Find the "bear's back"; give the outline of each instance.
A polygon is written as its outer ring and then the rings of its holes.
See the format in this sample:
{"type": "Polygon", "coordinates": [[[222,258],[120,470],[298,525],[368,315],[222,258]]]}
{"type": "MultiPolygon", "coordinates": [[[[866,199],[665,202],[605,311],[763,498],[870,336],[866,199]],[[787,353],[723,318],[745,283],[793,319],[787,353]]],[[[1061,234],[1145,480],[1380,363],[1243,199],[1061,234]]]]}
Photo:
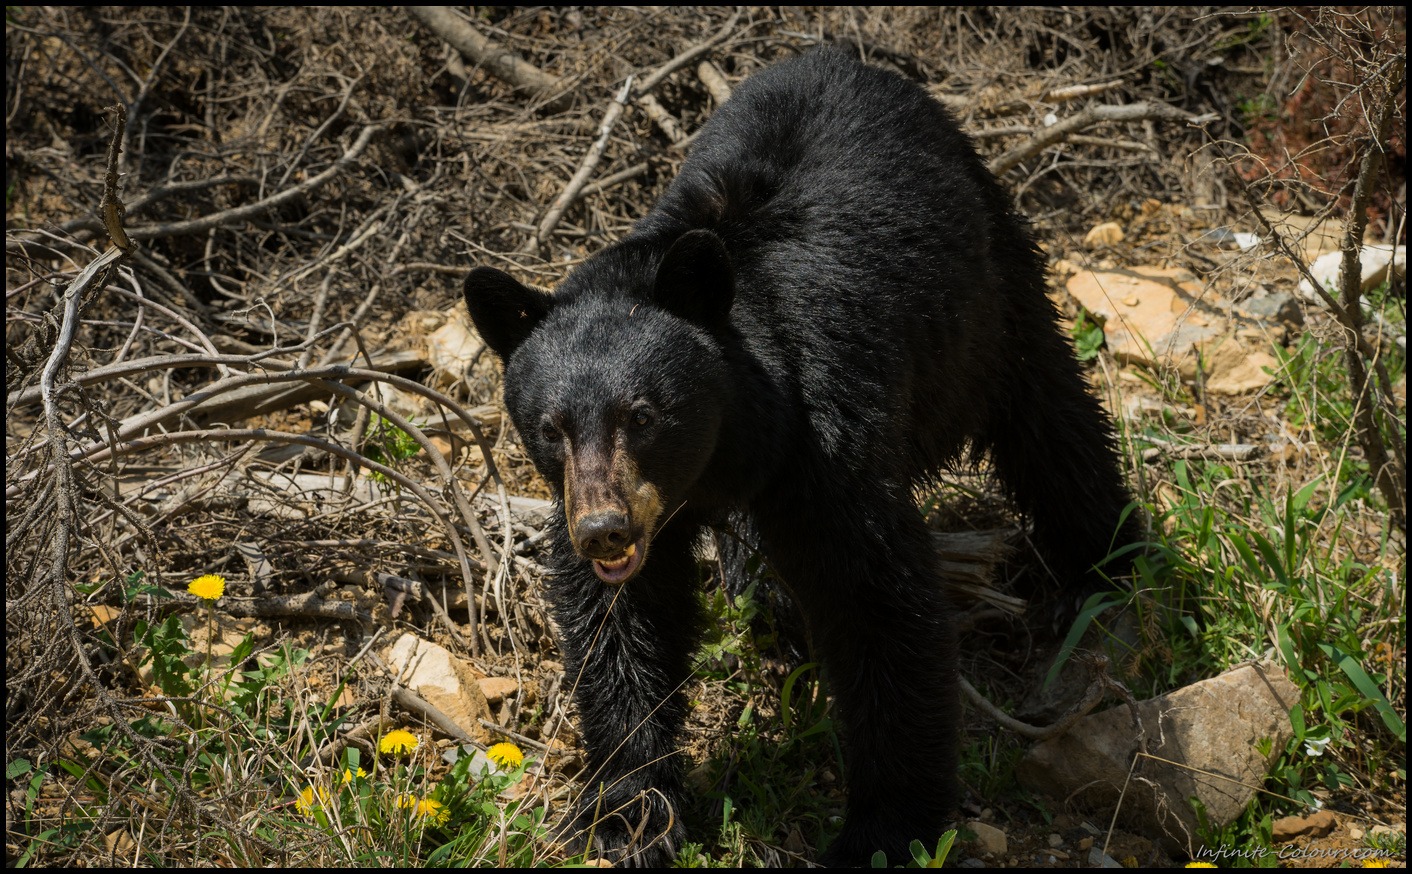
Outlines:
{"type": "Polygon", "coordinates": [[[968,261],[984,250],[991,219],[1008,208],[1005,199],[977,156],[970,141],[940,105],[915,83],[835,50],[821,50],[772,67],[747,79],[705,126],[675,182],[642,225],[645,231],[664,223],[688,228],[707,227],[720,234],[740,266],[748,270],[755,259],[795,243],[817,263],[821,256],[847,272],[850,260],[865,259],[862,269],[875,278],[878,258],[894,264],[897,272],[926,269],[911,256],[939,256],[968,261]]]}

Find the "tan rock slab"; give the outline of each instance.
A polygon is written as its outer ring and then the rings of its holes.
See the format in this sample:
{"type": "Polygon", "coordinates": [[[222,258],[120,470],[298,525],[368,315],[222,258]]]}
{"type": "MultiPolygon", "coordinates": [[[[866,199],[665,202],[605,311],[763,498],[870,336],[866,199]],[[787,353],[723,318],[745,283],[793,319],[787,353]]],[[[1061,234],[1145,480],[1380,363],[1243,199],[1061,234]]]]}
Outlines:
{"type": "Polygon", "coordinates": [[[491,710],[472,667],[438,645],[422,640],[411,634],[402,634],[386,652],[385,658],[403,686],[415,692],[447,716],[476,741],[486,743],[491,739],[480,723],[480,719],[492,719],[491,710]]]}
{"type": "Polygon", "coordinates": [[[1195,382],[1199,368],[1207,391],[1236,395],[1259,390],[1274,380],[1278,362],[1269,346],[1283,329],[1234,313],[1228,300],[1203,287],[1194,275],[1184,269],[1141,266],[1081,271],[1068,281],[1067,290],[1090,313],[1103,322],[1107,347],[1121,363],[1149,367],[1175,368],[1186,382],[1195,382]]]}
{"type": "Polygon", "coordinates": [[[483,342],[470,327],[463,307],[458,307],[448,315],[446,322],[426,336],[427,357],[434,371],[427,382],[438,389],[454,384],[472,363],[483,342]]]}
{"type": "Polygon", "coordinates": [[[1024,787],[1087,808],[1108,812],[1118,807],[1119,819],[1129,830],[1161,839],[1170,852],[1194,853],[1200,842],[1197,818],[1187,799],[1198,797],[1212,823],[1224,827],[1244,810],[1293,734],[1288,710],[1299,701],[1299,691],[1276,664],[1247,665],[1157,698],[1138,703],[1141,728],[1133,724],[1131,708],[1122,706],[1086,717],[1065,735],[1034,746],[1017,768],[1016,775],[1024,787]],[[1139,756],[1143,737],[1149,758],[1139,756]]]}
{"type": "Polygon", "coordinates": [[[1115,222],[1105,222],[1094,227],[1086,234],[1083,244],[1086,249],[1093,249],[1102,246],[1110,246],[1122,241],[1125,235],[1121,226],[1115,222]]]}
{"type": "Polygon", "coordinates": [[[507,677],[489,677],[476,681],[489,704],[495,704],[499,703],[509,696],[513,696],[519,687],[515,680],[507,677]]]}

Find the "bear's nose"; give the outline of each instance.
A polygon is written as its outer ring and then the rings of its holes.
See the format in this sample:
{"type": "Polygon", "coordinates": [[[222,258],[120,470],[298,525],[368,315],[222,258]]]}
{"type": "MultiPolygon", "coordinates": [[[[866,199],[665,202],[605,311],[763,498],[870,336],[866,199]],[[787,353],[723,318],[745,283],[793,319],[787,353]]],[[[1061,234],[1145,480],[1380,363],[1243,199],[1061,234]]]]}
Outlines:
{"type": "Polygon", "coordinates": [[[614,510],[598,510],[590,513],[581,519],[576,527],[576,534],[580,551],[587,556],[597,559],[608,559],[620,555],[630,543],[630,521],[626,513],[614,510]]]}

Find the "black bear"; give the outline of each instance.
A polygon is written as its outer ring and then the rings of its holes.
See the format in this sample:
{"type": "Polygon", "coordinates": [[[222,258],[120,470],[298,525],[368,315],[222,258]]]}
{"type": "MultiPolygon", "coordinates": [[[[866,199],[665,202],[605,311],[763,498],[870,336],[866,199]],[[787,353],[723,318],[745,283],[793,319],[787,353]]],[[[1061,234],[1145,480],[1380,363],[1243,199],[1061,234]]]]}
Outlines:
{"type": "Polygon", "coordinates": [[[1046,293],[1043,260],[1023,219],[947,112],[914,83],[835,51],[819,51],[773,66],[749,78],[709,121],[665,196],[626,239],[594,255],[547,295],[487,266],[470,272],[463,291],[474,324],[504,365],[505,403],[529,454],[559,499],[549,593],[589,757],[585,791],[565,835],[594,833],[598,849],[629,864],[662,865],[682,844],[683,771],[676,742],[687,708],[683,693],[703,619],[693,547],[702,528],[735,512],[747,516],[766,557],[796,598],[828,677],[847,747],[847,817],[823,861],[857,866],[881,849],[899,863],[913,838],[932,845],[955,807],[959,736],[956,641],[928,533],[913,496],[938,470],[983,451],[1019,509],[1028,514],[1048,568],[1075,591],[1093,588],[1092,566],[1136,534],[1119,520],[1128,501],[1107,416],[1087,388],[1046,293]]]}

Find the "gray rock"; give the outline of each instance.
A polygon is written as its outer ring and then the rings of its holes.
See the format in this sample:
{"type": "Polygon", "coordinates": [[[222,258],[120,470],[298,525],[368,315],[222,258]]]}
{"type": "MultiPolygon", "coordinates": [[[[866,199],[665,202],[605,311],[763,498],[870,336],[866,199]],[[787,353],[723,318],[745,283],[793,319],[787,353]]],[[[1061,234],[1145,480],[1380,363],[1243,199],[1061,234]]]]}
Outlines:
{"type": "Polygon", "coordinates": [[[1297,298],[1289,292],[1267,292],[1259,292],[1236,304],[1237,310],[1252,317],[1273,320],[1296,326],[1303,324],[1303,313],[1297,298]]]}

